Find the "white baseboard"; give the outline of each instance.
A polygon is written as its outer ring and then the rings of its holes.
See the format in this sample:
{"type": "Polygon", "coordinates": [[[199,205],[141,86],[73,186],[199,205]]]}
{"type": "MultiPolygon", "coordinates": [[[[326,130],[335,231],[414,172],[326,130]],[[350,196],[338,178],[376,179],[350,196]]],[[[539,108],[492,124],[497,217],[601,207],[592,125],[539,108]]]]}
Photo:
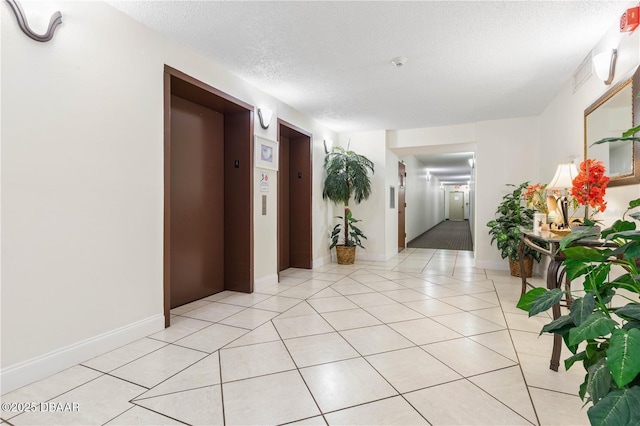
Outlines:
{"type": "Polygon", "coordinates": [[[270,286],[275,285],[278,283],[278,276],[277,274],[273,274],[268,276],[257,279],[254,280],[254,291],[260,291],[260,290],[270,286]]]}
{"type": "Polygon", "coordinates": [[[160,314],[136,322],[48,353],[13,365],[3,369],[0,374],[1,394],[7,393],[24,386],[52,375],[102,354],[162,330],[164,326],[164,315],[160,314]]]}
{"type": "Polygon", "coordinates": [[[480,261],[476,259],[475,262],[475,268],[485,269],[500,270],[509,270],[509,265],[507,261],[506,260],[498,261],[480,261]]]}
{"type": "Polygon", "coordinates": [[[312,268],[317,268],[322,266],[328,264],[332,263],[332,257],[331,255],[327,255],[318,259],[314,259],[312,262],[312,268]]]}
{"type": "Polygon", "coordinates": [[[378,261],[383,262],[387,260],[386,255],[384,254],[369,254],[367,253],[363,250],[357,250],[356,253],[356,260],[369,261],[378,261]]]}

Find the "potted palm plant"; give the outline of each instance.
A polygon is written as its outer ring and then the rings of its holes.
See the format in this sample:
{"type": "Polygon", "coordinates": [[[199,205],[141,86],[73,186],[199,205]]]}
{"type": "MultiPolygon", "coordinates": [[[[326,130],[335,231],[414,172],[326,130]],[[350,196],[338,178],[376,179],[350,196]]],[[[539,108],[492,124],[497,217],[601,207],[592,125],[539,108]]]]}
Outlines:
{"type": "Polygon", "coordinates": [[[357,204],[364,200],[368,199],[371,194],[371,181],[369,172],[374,173],[374,163],[364,156],[338,146],[334,146],[325,158],[324,167],[326,174],[323,189],[323,199],[329,199],[335,203],[344,205],[344,215],[336,217],[342,220],[333,229],[330,237],[331,241],[330,248],[336,247],[337,258],[339,264],[354,264],[356,246],[363,247],[361,240],[367,238],[356,225],[360,220],[354,218],[349,208],[349,203],[351,199],[357,204]]]}
{"type": "Polygon", "coordinates": [[[518,247],[520,242],[521,232],[520,228],[531,228],[533,224],[534,210],[523,205],[523,193],[527,188],[530,182],[525,182],[518,186],[511,184],[506,184],[515,188],[512,192],[504,196],[502,201],[498,206],[496,213],[497,217],[487,223],[491,237],[491,245],[495,241],[503,259],[508,258],[510,266],[511,275],[520,277],[523,273],[527,278],[532,275],[533,260],[540,261],[541,257],[540,253],[526,246],[524,251],[525,261],[525,271],[520,271],[520,267],[518,255],[518,247]]]}

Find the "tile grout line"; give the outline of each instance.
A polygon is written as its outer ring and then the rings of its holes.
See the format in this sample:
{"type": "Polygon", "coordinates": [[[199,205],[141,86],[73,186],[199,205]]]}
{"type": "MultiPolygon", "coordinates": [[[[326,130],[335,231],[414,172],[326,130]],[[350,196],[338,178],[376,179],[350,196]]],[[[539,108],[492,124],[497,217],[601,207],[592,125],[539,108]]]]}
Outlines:
{"type": "Polygon", "coordinates": [[[516,356],[517,360],[517,364],[523,379],[530,403],[539,426],[541,424],[540,420],[535,403],[531,394],[529,385],[525,374],[522,365],[522,363],[511,332],[511,328],[509,326],[502,303],[502,299],[499,297],[497,289],[495,287],[495,282],[492,278],[493,285],[496,292],[504,320],[507,325],[507,330],[511,344],[516,356]]]}

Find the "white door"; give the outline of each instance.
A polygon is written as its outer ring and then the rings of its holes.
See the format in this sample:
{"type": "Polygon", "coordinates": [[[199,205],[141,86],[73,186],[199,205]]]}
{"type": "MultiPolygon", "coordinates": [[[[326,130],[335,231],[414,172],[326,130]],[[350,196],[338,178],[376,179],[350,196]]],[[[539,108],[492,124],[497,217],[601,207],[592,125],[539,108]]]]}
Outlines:
{"type": "Polygon", "coordinates": [[[460,221],[464,220],[464,192],[459,191],[449,192],[449,220],[456,221],[460,221]]]}

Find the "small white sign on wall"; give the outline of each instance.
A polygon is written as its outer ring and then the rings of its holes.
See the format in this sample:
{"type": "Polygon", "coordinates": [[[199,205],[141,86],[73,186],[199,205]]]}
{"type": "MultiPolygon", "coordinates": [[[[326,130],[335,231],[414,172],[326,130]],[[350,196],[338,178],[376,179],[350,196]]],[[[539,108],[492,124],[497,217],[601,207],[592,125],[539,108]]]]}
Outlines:
{"type": "Polygon", "coordinates": [[[266,172],[260,172],[260,192],[263,192],[268,193],[269,191],[269,174],[266,172]]]}

